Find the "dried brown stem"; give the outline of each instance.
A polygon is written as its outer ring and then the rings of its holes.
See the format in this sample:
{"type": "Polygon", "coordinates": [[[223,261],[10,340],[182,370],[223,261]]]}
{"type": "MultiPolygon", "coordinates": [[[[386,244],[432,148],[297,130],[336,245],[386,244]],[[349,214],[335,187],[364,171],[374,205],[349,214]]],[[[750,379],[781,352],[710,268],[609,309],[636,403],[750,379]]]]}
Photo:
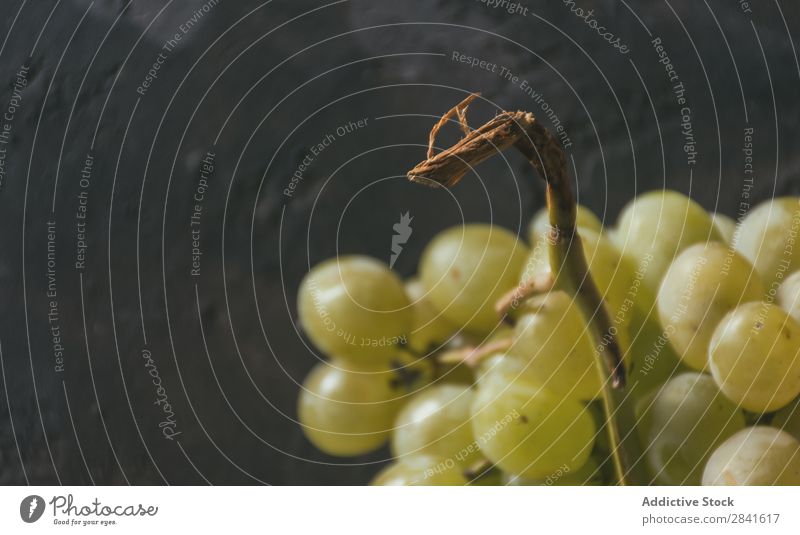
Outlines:
{"type": "MultiPolygon", "coordinates": [[[[557,274],[559,288],[574,296],[577,304],[591,331],[597,350],[596,367],[603,386],[601,395],[617,480],[623,486],[637,473],[628,458],[634,447],[629,450],[621,442],[617,417],[629,425],[632,420],[629,407],[625,407],[623,392],[626,379],[621,350],[602,297],[589,273],[580,238],[576,230],[576,205],[568,175],[566,157],[559,143],[545,127],[539,123],[531,113],[522,111],[502,112],[482,126],[469,132],[453,146],[435,155],[433,148],[438,131],[455,115],[465,130],[467,108],[477,95],[471,95],[445,114],[433,129],[429,139],[428,158],[406,174],[411,181],[434,187],[450,187],[458,183],[469,170],[496,154],[514,146],[522,153],[545,181],[550,226],[549,257],[552,272],[557,274]],[[609,377],[613,388],[607,385],[609,377]]],[[[630,428],[627,438],[634,434],[630,428]]]]}
{"type": "Polygon", "coordinates": [[[625,383],[625,371],[620,347],[613,331],[610,317],[603,304],[603,299],[589,274],[580,239],[576,231],[576,205],[567,173],[566,158],[561,147],[551,133],[528,112],[503,112],[482,126],[470,132],[452,147],[434,155],[433,147],[438,130],[454,115],[462,118],[467,107],[478,95],[470,95],[443,116],[431,132],[427,159],[406,174],[411,181],[434,187],[451,187],[458,183],[469,170],[494,155],[512,146],[520,150],[547,184],[547,200],[551,227],[550,242],[551,250],[550,261],[553,273],[559,272],[559,280],[567,284],[565,290],[576,296],[578,305],[587,320],[596,327],[598,348],[605,359],[614,387],[623,387],[625,383]]]}

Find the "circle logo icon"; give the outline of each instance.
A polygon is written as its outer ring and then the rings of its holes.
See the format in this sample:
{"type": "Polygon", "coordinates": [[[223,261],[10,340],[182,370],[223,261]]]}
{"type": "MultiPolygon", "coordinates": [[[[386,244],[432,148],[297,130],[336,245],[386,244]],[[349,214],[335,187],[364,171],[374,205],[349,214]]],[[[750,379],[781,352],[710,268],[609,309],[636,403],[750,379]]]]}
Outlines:
{"type": "Polygon", "coordinates": [[[44,512],[45,508],[45,500],[40,496],[34,494],[23,499],[20,505],[20,515],[23,521],[27,523],[33,523],[40,519],[44,512]]]}

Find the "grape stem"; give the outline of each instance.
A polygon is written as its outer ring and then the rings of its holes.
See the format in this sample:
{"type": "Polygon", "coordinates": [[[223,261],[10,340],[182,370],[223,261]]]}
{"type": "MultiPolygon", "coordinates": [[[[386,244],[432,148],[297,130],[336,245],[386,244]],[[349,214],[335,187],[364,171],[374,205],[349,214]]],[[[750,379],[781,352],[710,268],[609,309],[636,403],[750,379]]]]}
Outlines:
{"type": "Polygon", "coordinates": [[[478,346],[468,346],[446,352],[439,357],[438,361],[443,364],[458,364],[462,363],[474,368],[478,366],[485,359],[495,354],[506,351],[511,347],[513,342],[511,338],[503,338],[505,339],[496,340],[485,343],[478,346]]]}
{"type": "Polygon", "coordinates": [[[580,237],[576,231],[576,204],[568,174],[566,156],[556,139],[531,113],[522,111],[501,113],[477,129],[471,130],[466,122],[466,111],[470,104],[480,94],[471,94],[443,116],[431,130],[427,158],[406,174],[410,181],[434,187],[451,187],[458,183],[472,167],[513,146],[517,148],[545,181],[550,228],[548,239],[550,264],[553,273],[558,273],[557,286],[574,297],[580,311],[586,320],[596,346],[596,367],[602,383],[602,400],[616,478],[620,485],[633,484],[638,471],[629,461],[636,440],[631,426],[624,444],[621,440],[618,420],[632,426],[634,422],[632,412],[624,401],[626,377],[620,346],[603,299],[589,272],[580,237]],[[434,152],[434,143],[439,130],[453,118],[457,118],[465,136],[453,146],[438,153],[434,152]]]}
{"type": "Polygon", "coordinates": [[[523,284],[519,285],[505,294],[496,302],[495,307],[496,312],[501,318],[508,319],[508,315],[518,309],[518,307],[532,297],[539,295],[546,294],[554,290],[556,281],[551,272],[537,274],[526,280],[523,284]]]}

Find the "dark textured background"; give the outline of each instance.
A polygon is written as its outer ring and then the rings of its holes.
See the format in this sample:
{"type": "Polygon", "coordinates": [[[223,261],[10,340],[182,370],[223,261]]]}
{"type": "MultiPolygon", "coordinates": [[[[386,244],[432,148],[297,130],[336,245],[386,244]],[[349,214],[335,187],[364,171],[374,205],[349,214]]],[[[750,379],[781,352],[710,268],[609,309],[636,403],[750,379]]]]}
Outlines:
{"type": "MultiPolygon", "coordinates": [[[[135,92],[162,46],[204,2],[4,0],[0,5],[0,107],[4,114],[19,66],[30,63],[29,83],[14,119],[0,199],[0,366],[0,483],[243,483],[302,484],[365,483],[388,452],[353,460],[330,459],[308,445],[294,422],[297,385],[316,359],[293,328],[295,290],[308,265],[339,252],[357,252],[388,259],[393,225],[405,210],[414,215],[414,232],[396,266],[405,276],[413,273],[420,249],[435,232],[460,221],[493,221],[516,231],[542,203],[542,190],[517,156],[492,160],[450,192],[426,190],[403,181],[402,174],[421,158],[432,121],[470,91],[481,91],[485,100],[475,104],[469,118],[476,126],[500,109],[526,109],[542,115],[538,104],[500,76],[451,61],[454,50],[507,66],[541,93],[568,130],[579,199],[611,222],[633,194],[666,185],[690,194],[707,208],[737,215],[743,190],[743,129],[754,127],[756,177],[751,200],[799,191],[800,70],[792,39],[798,39],[800,9],[794,1],[759,2],[750,15],[732,1],[578,1],[632,48],[628,55],[618,53],[559,2],[523,2],[529,15],[512,15],[475,0],[343,1],[328,4],[293,0],[265,2],[222,0],[182,38],[143,97],[135,92]],[[660,35],[687,90],[699,160],[691,175],[682,148],[679,108],[649,40],[660,35]],[[47,321],[46,220],[57,221],[56,281],[65,349],[65,372],[55,372],[47,321]],[[214,145],[216,167],[204,205],[202,276],[191,278],[189,220],[201,157],[214,145]],[[73,268],[80,171],[89,150],[95,158],[89,192],[88,263],[82,275],[73,268]],[[178,418],[179,440],[162,439],[153,388],[140,355],[150,350],[178,418]],[[341,138],[316,158],[290,199],[281,193],[308,149],[340,125],[364,118],[369,126],[341,138]]],[[[442,145],[456,140],[456,129],[443,135],[442,145]]]]}

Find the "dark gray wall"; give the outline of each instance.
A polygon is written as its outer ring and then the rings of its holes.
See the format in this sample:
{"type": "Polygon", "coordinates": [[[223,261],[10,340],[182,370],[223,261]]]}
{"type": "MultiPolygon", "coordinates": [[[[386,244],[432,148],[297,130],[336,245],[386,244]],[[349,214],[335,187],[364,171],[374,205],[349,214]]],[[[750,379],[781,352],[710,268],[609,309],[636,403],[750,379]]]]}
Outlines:
{"type": "MultiPolygon", "coordinates": [[[[365,483],[387,451],[351,461],[328,458],[308,445],[294,422],[297,385],[316,359],[293,328],[295,290],[308,265],[340,252],[357,252],[388,259],[393,225],[403,211],[414,215],[414,233],[395,267],[408,276],[424,243],[437,231],[461,221],[492,221],[517,231],[542,204],[542,190],[516,155],[492,160],[450,192],[428,190],[406,183],[401,175],[423,157],[427,133],[435,118],[473,90],[484,93],[469,115],[476,126],[500,109],[527,109],[544,118],[543,108],[519,87],[525,79],[559,118],[569,137],[579,199],[610,221],[635,193],[665,186],[689,193],[707,208],[737,215],[744,188],[744,128],[753,127],[755,174],[750,201],[797,192],[800,69],[792,40],[797,39],[800,10],[794,2],[761,2],[748,14],[731,1],[577,1],[629,47],[627,55],[614,48],[560,2],[523,2],[526,13],[512,14],[479,1],[342,1],[329,4],[291,0],[265,2],[222,0],[182,36],[143,95],[136,92],[166,42],[204,5],[199,1],[35,1],[4,0],[0,20],[0,111],[19,101],[11,123],[0,193],[0,372],[0,483],[247,483],[298,484],[365,483]],[[697,156],[691,167],[683,150],[680,107],[651,41],[660,36],[685,88],[697,156]],[[202,158],[213,149],[216,163],[203,204],[201,276],[191,277],[191,218],[202,158]],[[310,148],[341,125],[367,118],[367,126],[340,137],[313,160],[290,199],[282,193],[310,148]],[[82,172],[88,153],[94,157],[88,189],[85,269],[75,269],[82,172]],[[148,371],[156,366],[181,434],[171,441],[163,438],[159,423],[165,417],[148,371]],[[520,77],[515,85],[496,74],[453,61],[454,50],[507,68],[520,77]],[[55,220],[55,298],[48,297],[48,223],[55,220]],[[63,335],[63,371],[56,371],[52,327],[63,335]],[[27,87],[14,97],[15,74],[28,64],[27,87]],[[48,322],[50,300],[57,301],[58,319],[48,322]]],[[[455,128],[442,136],[443,146],[457,139],[455,128]]]]}

